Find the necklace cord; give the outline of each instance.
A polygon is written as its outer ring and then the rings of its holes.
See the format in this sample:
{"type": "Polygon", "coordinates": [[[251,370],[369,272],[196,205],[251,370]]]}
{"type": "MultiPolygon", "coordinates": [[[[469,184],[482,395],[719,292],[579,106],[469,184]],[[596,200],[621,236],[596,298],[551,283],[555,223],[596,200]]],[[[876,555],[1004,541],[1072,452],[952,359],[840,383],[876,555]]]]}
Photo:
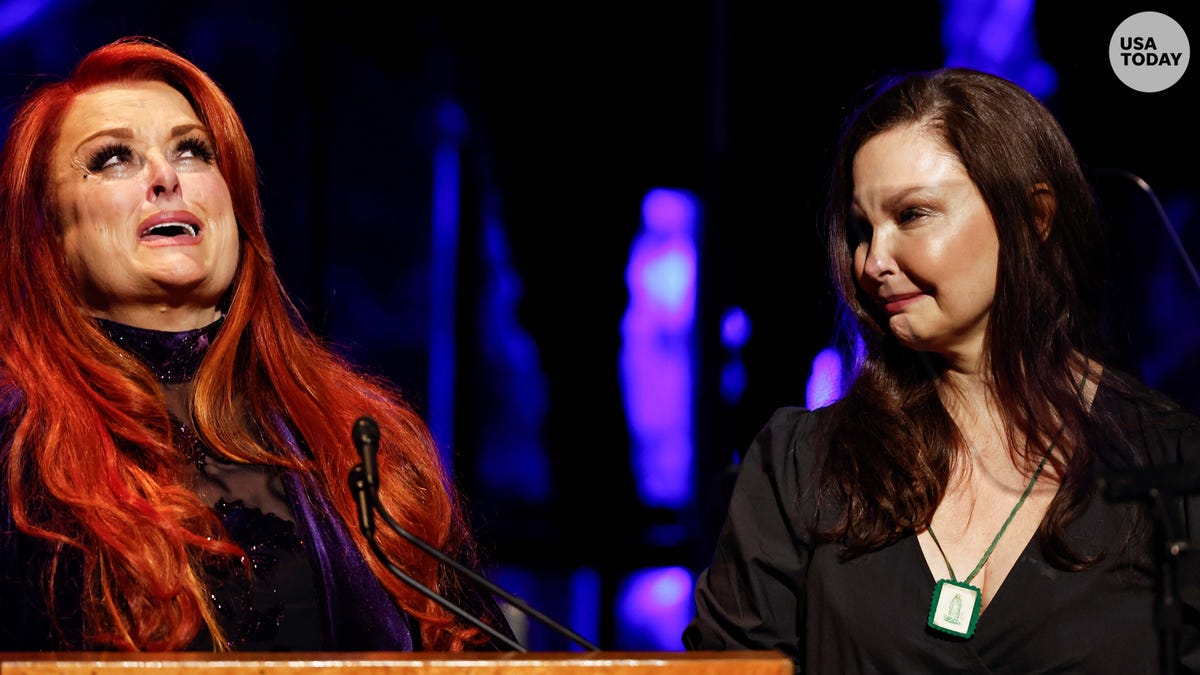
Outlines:
{"type": "MultiPolygon", "coordinates": [[[[1065,422],[1058,430],[1020,498],[999,530],[981,559],[969,576],[962,581],[967,585],[979,572],[986,563],[1007,528],[1031,492],[1061,434],[1065,427],[1065,422]]],[[[926,529],[929,533],[943,559],[946,564],[951,580],[957,583],[957,579],[948,558],[945,553],[930,524],[926,529]]],[[[1081,393],[1087,381],[1087,371],[1085,370],[1079,383],[1081,393]]]]}
{"type": "MultiPolygon", "coordinates": [[[[1051,443],[1021,496],[994,538],[981,559],[974,569],[962,582],[969,584],[986,563],[1009,525],[1031,492],[1046,463],[1056,443],[1051,443]]],[[[930,524],[927,530],[945,561],[952,581],[958,581],[951,565],[930,524]]]]}

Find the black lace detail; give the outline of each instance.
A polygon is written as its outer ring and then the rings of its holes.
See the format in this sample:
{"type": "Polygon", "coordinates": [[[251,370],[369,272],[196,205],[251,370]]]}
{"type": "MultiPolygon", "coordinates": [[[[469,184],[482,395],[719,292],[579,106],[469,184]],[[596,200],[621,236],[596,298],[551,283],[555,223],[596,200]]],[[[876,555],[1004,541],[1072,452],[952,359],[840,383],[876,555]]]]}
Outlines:
{"type": "Polygon", "coordinates": [[[173,443],[176,448],[198,468],[205,464],[206,451],[204,446],[193,430],[187,425],[171,416],[173,443]]]}
{"type": "Polygon", "coordinates": [[[280,593],[278,572],[281,564],[303,555],[303,541],[297,534],[293,523],[255,508],[246,507],[240,500],[231,503],[221,498],[214,508],[232,539],[244,549],[246,557],[236,561],[213,562],[206,566],[210,581],[209,590],[214,606],[222,616],[228,646],[238,651],[260,641],[272,641],[279,631],[287,606],[287,598],[280,593]]]}

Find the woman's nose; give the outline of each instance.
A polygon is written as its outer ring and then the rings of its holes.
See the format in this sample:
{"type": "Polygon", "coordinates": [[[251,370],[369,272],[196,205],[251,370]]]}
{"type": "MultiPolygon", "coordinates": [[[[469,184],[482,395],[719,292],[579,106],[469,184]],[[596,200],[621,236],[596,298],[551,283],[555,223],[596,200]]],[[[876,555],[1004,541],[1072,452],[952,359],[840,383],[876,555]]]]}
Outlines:
{"type": "Polygon", "coordinates": [[[896,271],[896,265],[887,236],[877,230],[868,241],[860,244],[866,248],[863,270],[864,275],[874,279],[879,279],[896,271]]]}
{"type": "Polygon", "coordinates": [[[178,175],[173,165],[162,155],[156,153],[149,156],[147,160],[150,181],[147,199],[155,200],[165,197],[177,197],[181,195],[181,188],[178,175]]]}

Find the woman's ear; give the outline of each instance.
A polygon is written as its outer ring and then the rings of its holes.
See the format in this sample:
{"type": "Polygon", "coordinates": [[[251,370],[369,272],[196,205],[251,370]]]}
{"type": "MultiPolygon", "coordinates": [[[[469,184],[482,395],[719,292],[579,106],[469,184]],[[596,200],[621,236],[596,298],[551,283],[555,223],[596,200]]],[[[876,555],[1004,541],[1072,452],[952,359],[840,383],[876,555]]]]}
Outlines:
{"type": "Polygon", "coordinates": [[[1043,242],[1048,238],[1053,223],[1056,210],[1056,197],[1050,186],[1046,183],[1038,183],[1033,186],[1031,195],[1034,207],[1035,222],[1040,238],[1043,242]]]}

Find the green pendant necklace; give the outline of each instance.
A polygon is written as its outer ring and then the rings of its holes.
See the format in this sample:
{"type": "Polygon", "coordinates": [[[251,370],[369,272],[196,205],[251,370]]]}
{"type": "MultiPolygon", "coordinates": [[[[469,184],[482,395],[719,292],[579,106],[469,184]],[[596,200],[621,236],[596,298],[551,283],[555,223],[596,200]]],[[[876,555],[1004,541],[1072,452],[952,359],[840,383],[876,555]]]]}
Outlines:
{"type": "Polygon", "coordinates": [[[967,639],[973,635],[981,610],[982,592],[978,587],[970,585],[970,581],[975,577],[986,563],[1007,528],[1031,492],[1055,445],[1052,441],[1020,498],[974,569],[966,578],[959,582],[931,526],[927,530],[942,556],[951,578],[939,580],[934,589],[927,622],[931,628],[967,639]]]}

